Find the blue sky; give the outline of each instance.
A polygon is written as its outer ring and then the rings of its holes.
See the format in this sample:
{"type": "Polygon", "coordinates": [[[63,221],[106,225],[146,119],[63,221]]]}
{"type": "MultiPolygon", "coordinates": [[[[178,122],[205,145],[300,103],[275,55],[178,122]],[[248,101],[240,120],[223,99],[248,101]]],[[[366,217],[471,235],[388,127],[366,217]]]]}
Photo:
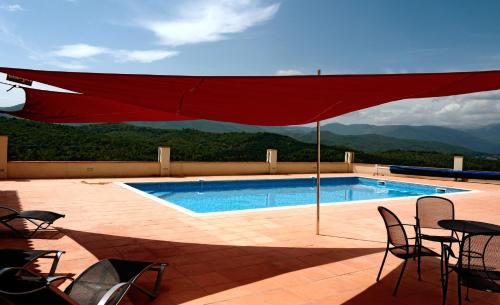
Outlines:
{"type": "MultiPolygon", "coordinates": [[[[256,75],[313,74],[320,67],[325,74],[428,72],[485,70],[500,69],[500,1],[434,0],[407,1],[395,0],[313,0],[175,0],[171,1],[95,0],[60,0],[42,1],[0,0],[0,66],[55,70],[163,74],[227,75],[256,75]]],[[[349,123],[454,125],[458,115],[466,125],[500,123],[500,92],[491,92],[482,94],[427,100],[417,104],[410,101],[398,102],[354,113],[335,119],[340,122],[349,123]]],[[[0,93],[0,106],[6,106],[18,100],[20,93],[13,90],[8,94],[0,93]]]]}

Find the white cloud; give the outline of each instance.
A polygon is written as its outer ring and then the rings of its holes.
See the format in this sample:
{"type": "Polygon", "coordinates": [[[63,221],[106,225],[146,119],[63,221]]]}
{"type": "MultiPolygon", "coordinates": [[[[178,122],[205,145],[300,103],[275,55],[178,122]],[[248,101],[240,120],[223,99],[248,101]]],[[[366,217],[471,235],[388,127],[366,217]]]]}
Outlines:
{"type": "Polygon", "coordinates": [[[173,46],[219,41],[227,38],[228,34],[232,34],[242,32],[253,26],[264,22],[270,19],[276,14],[279,9],[280,4],[273,4],[265,6],[261,5],[259,1],[243,0],[207,0],[203,1],[192,1],[182,7],[176,17],[168,20],[142,21],[138,23],[143,27],[153,32],[159,39],[161,44],[173,46]]]}
{"type": "MultiPolygon", "coordinates": [[[[101,55],[108,55],[113,57],[118,62],[128,62],[149,63],[178,55],[178,51],[156,50],[134,50],[112,49],[104,47],[90,45],[88,44],[79,43],[77,44],[65,45],[50,53],[50,56],[69,58],[79,60],[86,59],[101,55]]],[[[79,65],[74,63],[70,65],[66,64],[57,66],[65,68],[64,65],[68,65],[68,69],[79,65]]]]}
{"type": "Polygon", "coordinates": [[[278,70],[276,73],[276,75],[281,76],[300,75],[304,75],[303,74],[301,71],[293,69],[288,69],[284,70],[278,70]]]}
{"type": "Polygon", "coordinates": [[[455,126],[463,127],[466,126],[479,126],[500,123],[500,90],[494,91],[437,98],[417,99],[413,99],[393,102],[379,106],[358,111],[328,120],[328,122],[338,122],[346,124],[365,124],[388,125],[400,124],[419,125],[432,125],[455,126]]]}
{"type": "Polygon", "coordinates": [[[68,62],[56,60],[51,60],[46,63],[66,70],[87,70],[88,68],[88,66],[80,62],[72,61],[74,62],[68,62]]]}
{"type": "Polygon", "coordinates": [[[116,51],[112,51],[111,53],[118,61],[123,62],[130,62],[149,63],[178,55],[177,51],[153,50],[136,51],[118,50],[116,51]]]}
{"type": "Polygon", "coordinates": [[[22,6],[18,4],[9,4],[7,5],[2,5],[1,4],[0,9],[11,12],[23,11],[24,10],[22,6]]]}
{"type": "Polygon", "coordinates": [[[60,57],[65,57],[78,59],[91,57],[102,54],[107,53],[109,50],[106,48],[99,47],[81,43],[79,44],[65,45],[60,47],[59,49],[53,52],[52,51],[52,55],[60,57]]]}

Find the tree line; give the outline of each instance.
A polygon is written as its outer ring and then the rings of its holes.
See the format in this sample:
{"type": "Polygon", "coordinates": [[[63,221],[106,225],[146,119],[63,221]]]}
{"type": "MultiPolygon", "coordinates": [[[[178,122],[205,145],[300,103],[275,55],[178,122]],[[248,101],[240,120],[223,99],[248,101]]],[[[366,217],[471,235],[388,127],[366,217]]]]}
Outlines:
{"type": "MultiPolygon", "coordinates": [[[[157,147],[164,146],[171,147],[171,160],[179,161],[265,161],[267,148],[278,149],[278,161],[316,161],[316,145],[299,141],[287,136],[270,133],[245,133],[241,132],[219,133],[210,133],[192,129],[168,130],[138,127],[123,123],[74,125],[48,124],[0,117],[0,135],[9,135],[9,144],[8,159],[14,161],[37,161],[41,160],[50,161],[157,161],[157,147]]],[[[356,150],[355,161],[363,163],[394,164],[450,168],[453,163],[453,156],[448,154],[432,152],[392,150],[392,151],[366,153],[356,150]]],[[[465,157],[465,169],[500,171],[500,161],[465,157]]],[[[352,149],[345,147],[321,145],[321,160],[327,162],[340,162],[344,160],[344,152],[352,149]]]]}

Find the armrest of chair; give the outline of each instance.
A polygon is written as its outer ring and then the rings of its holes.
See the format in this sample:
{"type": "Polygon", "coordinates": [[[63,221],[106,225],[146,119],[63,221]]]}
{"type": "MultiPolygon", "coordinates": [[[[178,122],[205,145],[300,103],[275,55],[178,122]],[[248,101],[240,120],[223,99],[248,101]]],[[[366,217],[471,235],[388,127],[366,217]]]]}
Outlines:
{"type": "Polygon", "coordinates": [[[73,282],[74,282],[74,278],[70,276],[50,276],[47,278],[47,282],[50,284],[51,284],[57,281],[62,280],[69,280],[73,282]]]}
{"type": "Polygon", "coordinates": [[[415,236],[413,237],[406,237],[409,239],[416,239],[416,245],[418,242],[418,238],[419,240],[418,235],[419,237],[418,232],[418,230],[417,225],[413,224],[403,224],[401,225],[406,226],[413,227],[415,236]]]}
{"type": "MultiPolygon", "coordinates": [[[[108,301],[118,290],[127,285],[129,285],[130,284],[126,282],[122,282],[115,285],[107,291],[99,301],[97,305],[106,305],[108,301]]],[[[121,297],[118,301],[117,304],[121,299],[121,297]]]]}
{"type": "MultiPolygon", "coordinates": [[[[46,288],[49,284],[49,282],[45,280],[40,276],[22,267],[7,267],[9,268],[4,268],[0,270],[0,279],[10,273],[16,272],[25,272],[29,274],[33,277],[31,280],[27,277],[24,278],[26,282],[24,283],[39,284],[38,287],[33,288],[22,291],[8,291],[0,288],[0,293],[8,295],[21,295],[33,293],[46,288]],[[39,283],[37,283],[36,279],[40,279],[39,283]]],[[[17,275],[16,275],[16,279],[24,279],[17,275]]],[[[12,279],[5,279],[9,281],[12,281],[12,279]]],[[[24,285],[19,287],[24,288],[24,285]]]]}

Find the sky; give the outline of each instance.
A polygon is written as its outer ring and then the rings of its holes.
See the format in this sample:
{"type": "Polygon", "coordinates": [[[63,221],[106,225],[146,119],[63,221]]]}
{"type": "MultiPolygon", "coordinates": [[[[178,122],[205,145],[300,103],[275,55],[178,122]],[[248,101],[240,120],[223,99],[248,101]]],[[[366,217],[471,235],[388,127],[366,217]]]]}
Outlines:
{"type": "MultiPolygon", "coordinates": [[[[412,1],[390,0],[173,0],[24,0],[0,0],[0,66],[50,70],[185,75],[276,75],[315,74],[318,68],[325,74],[394,73],[500,70],[500,1],[494,0],[426,0],[412,1]]],[[[500,91],[433,99],[400,101],[356,112],[329,120],[349,124],[390,124],[476,126],[500,123],[500,91]]],[[[25,97],[20,89],[4,92],[10,87],[0,84],[0,108],[22,103],[25,97]]],[[[0,73],[0,82],[6,78],[0,73]]]]}

